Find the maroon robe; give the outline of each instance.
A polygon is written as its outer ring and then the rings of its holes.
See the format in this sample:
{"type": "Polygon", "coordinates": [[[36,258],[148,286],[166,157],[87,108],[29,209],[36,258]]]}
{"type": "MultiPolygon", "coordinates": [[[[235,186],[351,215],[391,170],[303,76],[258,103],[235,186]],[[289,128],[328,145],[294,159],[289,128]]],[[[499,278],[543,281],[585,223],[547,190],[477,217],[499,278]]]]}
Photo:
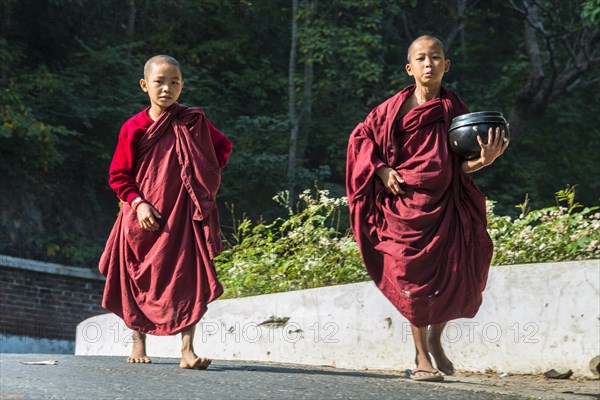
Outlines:
{"type": "MultiPolygon", "coordinates": [[[[158,231],[152,232],[141,229],[135,210],[125,202],[114,225],[99,263],[100,272],[106,277],[103,306],[123,319],[126,325],[132,329],[156,335],[173,335],[197,323],[205,312],[208,304],[222,294],[223,289],[217,278],[215,267],[212,259],[222,251],[218,213],[215,197],[220,184],[220,169],[206,119],[202,111],[175,103],[160,116],[146,131],[137,144],[134,174],[141,196],[161,213],[158,231]]],[[[137,116],[128,121],[137,129],[143,120],[135,121],[137,116]]]]}
{"type": "Polygon", "coordinates": [[[397,117],[401,106],[416,89],[411,85],[377,107],[352,132],[348,145],[346,183],[353,231],[363,259],[368,271],[381,291],[412,324],[419,326],[441,323],[458,318],[475,316],[481,304],[494,246],[486,230],[485,198],[479,191],[469,175],[462,172],[460,159],[450,152],[447,135],[451,119],[469,111],[455,94],[442,88],[440,98],[429,101],[411,110],[403,118],[397,117]],[[398,171],[406,183],[403,187],[405,194],[395,195],[388,193],[375,172],[377,168],[388,165],[398,171]]]}

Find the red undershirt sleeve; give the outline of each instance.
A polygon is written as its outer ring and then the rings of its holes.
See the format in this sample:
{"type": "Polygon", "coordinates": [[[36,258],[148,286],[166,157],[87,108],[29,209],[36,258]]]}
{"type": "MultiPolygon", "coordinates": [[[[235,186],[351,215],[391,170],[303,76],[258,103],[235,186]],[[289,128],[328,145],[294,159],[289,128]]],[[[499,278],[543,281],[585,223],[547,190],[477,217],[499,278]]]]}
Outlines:
{"type": "Polygon", "coordinates": [[[232,142],[222,133],[206,118],[207,123],[209,128],[211,138],[219,164],[219,167],[222,168],[227,164],[229,156],[232,150],[232,142]]]}
{"type": "Polygon", "coordinates": [[[132,129],[130,120],[123,125],[119,134],[119,139],[109,170],[109,185],[117,194],[118,198],[128,203],[136,197],[140,195],[138,186],[135,180],[133,168],[134,168],[136,146],[138,138],[134,137],[135,129],[132,129]]]}

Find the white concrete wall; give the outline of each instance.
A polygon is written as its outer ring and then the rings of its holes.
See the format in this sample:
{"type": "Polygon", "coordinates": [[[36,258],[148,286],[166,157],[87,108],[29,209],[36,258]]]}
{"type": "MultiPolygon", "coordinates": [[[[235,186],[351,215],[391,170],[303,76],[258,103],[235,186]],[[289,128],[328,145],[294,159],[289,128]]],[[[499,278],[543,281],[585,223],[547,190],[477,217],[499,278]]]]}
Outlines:
{"type": "MultiPolygon", "coordinates": [[[[414,351],[409,324],[371,282],[353,284],[214,302],[198,327],[195,342],[197,353],[216,359],[270,361],[333,366],[342,368],[402,370],[413,367],[414,351]]],[[[510,373],[539,373],[553,368],[560,371],[571,369],[578,375],[592,376],[588,366],[590,360],[600,353],[600,260],[589,261],[492,267],[482,307],[475,319],[450,321],[443,337],[448,354],[459,370],[483,370],[487,368],[510,373]]],[[[77,328],[76,355],[126,355],[131,351],[130,332],[115,315],[105,314],[82,322],[77,328]]],[[[148,337],[147,343],[150,356],[179,357],[180,335],[173,337],[148,337]]]]}
{"type": "Polygon", "coordinates": [[[0,254],[0,266],[28,270],[45,273],[58,275],[62,275],[95,280],[105,280],[105,277],[100,274],[99,270],[80,267],[67,266],[59,264],[21,258],[0,254]]]}

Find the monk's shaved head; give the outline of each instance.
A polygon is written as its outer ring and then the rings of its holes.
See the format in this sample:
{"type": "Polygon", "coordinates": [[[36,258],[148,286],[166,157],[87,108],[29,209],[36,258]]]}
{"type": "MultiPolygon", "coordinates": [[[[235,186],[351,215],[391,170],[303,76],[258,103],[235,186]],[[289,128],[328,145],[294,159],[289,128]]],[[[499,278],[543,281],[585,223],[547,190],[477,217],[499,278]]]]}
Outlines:
{"type": "Polygon", "coordinates": [[[144,78],[147,77],[153,65],[156,65],[166,63],[177,67],[181,73],[181,68],[179,63],[176,59],[171,56],[167,55],[156,55],[147,60],[144,67],[144,78]]]}
{"type": "Polygon", "coordinates": [[[429,35],[423,35],[418,37],[412,42],[408,48],[407,55],[407,61],[410,62],[410,57],[411,51],[415,43],[416,43],[422,40],[432,40],[438,43],[442,49],[444,57],[445,59],[447,56],[447,51],[445,46],[441,40],[436,37],[429,35]]]}

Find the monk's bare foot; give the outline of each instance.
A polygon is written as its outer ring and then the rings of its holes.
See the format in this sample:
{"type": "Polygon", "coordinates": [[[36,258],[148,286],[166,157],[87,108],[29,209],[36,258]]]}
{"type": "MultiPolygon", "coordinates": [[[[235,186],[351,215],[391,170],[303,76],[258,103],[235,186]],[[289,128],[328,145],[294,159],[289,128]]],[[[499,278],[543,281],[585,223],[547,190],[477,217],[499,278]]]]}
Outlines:
{"type": "Polygon", "coordinates": [[[145,349],[145,335],[139,332],[135,331],[132,336],[133,343],[133,347],[132,354],[128,357],[127,362],[130,363],[151,363],[150,359],[147,355],[145,349]]]}
{"type": "Polygon", "coordinates": [[[452,362],[446,356],[440,341],[435,339],[434,335],[429,335],[427,340],[428,344],[428,349],[429,353],[433,356],[437,369],[447,375],[454,375],[454,367],[452,362]]]}
{"type": "Polygon", "coordinates": [[[417,366],[412,371],[411,379],[419,381],[425,381],[438,382],[443,380],[443,378],[440,374],[439,371],[434,368],[428,356],[420,356],[418,355],[415,360],[417,366]]]}
{"type": "Polygon", "coordinates": [[[182,357],[180,363],[180,367],[184,369],[201,369],[199,370],[207,369],[210,364],[211,364],[212,360],[208,358],[203,358],[199,357],[192,351],[182,351],[182,357]]]}

